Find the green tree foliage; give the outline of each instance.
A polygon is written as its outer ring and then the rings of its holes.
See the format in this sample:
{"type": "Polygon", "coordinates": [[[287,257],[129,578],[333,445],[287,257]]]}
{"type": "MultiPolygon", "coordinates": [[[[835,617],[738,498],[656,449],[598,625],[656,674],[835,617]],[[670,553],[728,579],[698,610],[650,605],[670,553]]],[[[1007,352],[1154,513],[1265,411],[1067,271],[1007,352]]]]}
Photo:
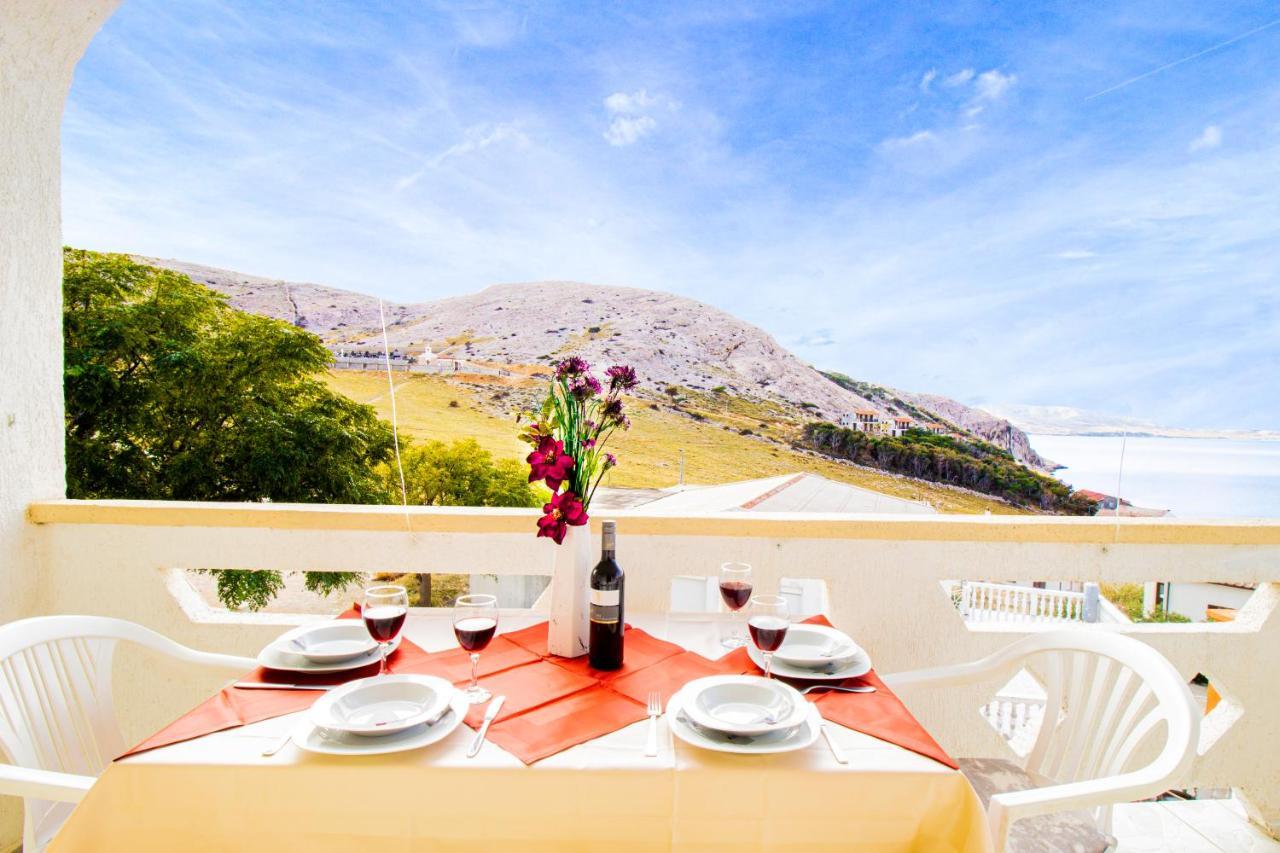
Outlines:
{"type": "MultiPolygon", "coordinates": [[[[472,438],[451,442],[431,441],[402,448],[401,459],[404,471],[408,503],[412,505],[457,506],[529,507],[541,506],[546,494],[528,482],[526,466],[514,459],[495,459],[472,438]]],[[[393,461],[379,468],[387,501],[401,503],[399,474],[393,461]]]]}
{"type": "MultiPolygon", "coordinates": [[[[237,311],[221,296],[180,274],[136,263],[127,256],[64,249],[64,317],[67,489],[70,497],[341,503],[381,503],[387,501],[385,485],[375,466],[391,457],[393,431],[372,409],[330,391],[318,377],[331,359],[318,337],[284,322],[237,311]]],[[[282,586],[278,572],[219,572],[219,597],[229,606],[262,607],[282,586]]],[[[346,573],[307,573],[307,588],[322,592],[348,584],[359,576],[346,573]]]]}
{"type": "Polygon", "coordinates": [[[1074,493],[1068,485],[1018,463],[1011,454],[988,443],[977,440],[963,440],[913,429],[898,437],[880,437],[825,422],[811,422],[805,426],[800,442],[804,446],[833,457],[917,478],[960,486],[1000,497],[1014,504],[1062,514],[1089,515],[1096,513],[1096,503],[1074,493]]]}

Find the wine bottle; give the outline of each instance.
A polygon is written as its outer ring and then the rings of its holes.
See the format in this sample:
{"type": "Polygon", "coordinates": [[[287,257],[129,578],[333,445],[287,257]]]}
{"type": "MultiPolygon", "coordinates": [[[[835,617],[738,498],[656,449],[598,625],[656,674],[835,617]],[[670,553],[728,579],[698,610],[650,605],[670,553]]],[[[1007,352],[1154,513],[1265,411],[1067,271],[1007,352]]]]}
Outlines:
{"type": "Polygon", "coordinates": [[[616,561],[616,524],[612,521],[604,521],[602,527],[602,557],[591,573],[590,583],[589,630],[589,665],[595,670],[616,670],[622,667],[624,635],[624,573],[616,561]]]}

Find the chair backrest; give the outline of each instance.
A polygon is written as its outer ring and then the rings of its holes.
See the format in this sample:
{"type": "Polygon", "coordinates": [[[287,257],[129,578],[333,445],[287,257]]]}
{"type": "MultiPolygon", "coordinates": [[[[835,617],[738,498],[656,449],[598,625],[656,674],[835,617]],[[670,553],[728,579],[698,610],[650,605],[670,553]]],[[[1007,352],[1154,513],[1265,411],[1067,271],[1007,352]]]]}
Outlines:
{"type": "MultiPolygon", "coordinates": [[[[227,666],[252,665],[252,661],[194,651],[135,623],[107,617],[87,616],[50,616],[19,620],[0,627],[0,751],[9,762],[21,766],[97,777],[111,760],[125,750],[112,696],[112,662],[117,643],[125,640],[187,662],[227,666]]],[[[40,825],[57,804],[27,798],[25,805],[27,828],[40,825]]]]}
{"type": "MultiPolygon", "coordinates": [[[[1121,775],[1142,768],[1150,778],[1174,780],[1183,776],[1194,758],[1200,721],[1187,684],[1169,661],[1145,643],[1124,635],[1099,630],[1073,629],[1031,635],[994,656],[1027,666],[1044,680],[1047,695],[1043,720],[1024,767],[1060,783],[1094,780],[1121,775]]],[[[1110,826],[1110,806],[1094,809],[1094,817],[1104,829],[1110,826]]]]}
{"type": "Polygon", "coordinates": [[[1044,722],[1026,761],[1026,768],[1063,783],[1117,775],[1132,769],[1135,763],[1150,755],[1149,741],[1162,735],[1165,747],[1155,759],[1178,766],[1191,763],[1198,731],[1198,720],[1188,686],[1169,661],[1145,643],[1123,635],[1100,631],[1075,630],[1028,638],[1027,651],[1036,672],[1044,679],[1047,697],[1044,722]]]}
{"type": "Polygon", "coordinates": [[[112,663],[116,643],[124,637],[120,620],[72,616],[25,619],[0,627],[0,746],[12,763],[23,766],[86,775],[98,775],[110,760],[124,750],[111,693],[112,663]]]}

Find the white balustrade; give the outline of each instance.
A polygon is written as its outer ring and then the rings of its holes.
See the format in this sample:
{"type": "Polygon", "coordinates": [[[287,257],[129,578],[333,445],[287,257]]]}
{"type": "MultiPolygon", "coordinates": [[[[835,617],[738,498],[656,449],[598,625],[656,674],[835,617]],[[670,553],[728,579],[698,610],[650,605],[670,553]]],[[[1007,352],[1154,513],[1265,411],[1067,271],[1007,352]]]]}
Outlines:
{"type": "MultiPolygon", "coordinates": [[[[977,659],[1023,634],[1081,621],[1087,611],[1085,594],[1016,586],[1034,581],[1126,583],[1148,581],[1257,583],[1257,592],[1231,623],[1143,624],[1107,621],[1081,629],[1131,633],[1160,650],[1187,680],[1203,672],[1223,699],[1202,726],[1201,755],[1186,785],[1240,788],[1274,829],[1280,823],[1280,694],[1270,688],[1280,657],[1280,522],[965,516],[857,516],[826,514],[726,513],[664,518],[618,512],[619,558],[627,572],[627,607],[633,612],[668,612],[675,578],[714,576],[724,560],[751,562],[759,590],[780,589],[784,579],[813,579],[825,584],[828,616],[870,650],[881,674],[977,659]],[[945,584],[964,581],[960,609],[946,592],[945,584]]],[[[102,614],[134,620],[194,647],[251,655],[298,617],[213,611],[197,601],[177,570],[201,568],[550,575],[554,545],[534,538],[535,511],[529,510],[173,503],[54,501],[34,504],[28,510],[38,567],[40,612],[102,614]]],[[[998,755],[1013,740],[1044,711],[1032,699],[1000,696],[1001,684],[903,693],[905,701],[944,745],[956,755],[998,755]],[[976,712],[996,720],[993,729],[976,712]]],[[[144,736],[216,686],[142,662],[127,664],[119,680],[134,692],[131,735],[144,736]]]]}
{"type": "Polygon", "coordinates": [[[966,622],[976,624],[995,622],[1010,623],[1060,624],[1067,622],[1099,621],[1098,594],[1097,584],[1087,584],[1084,592],[1023,586],[1011,584],[976,581],[965,581],[960,584],[960,610],[966,622]],[[1091,598],[1094,606],[1087,606],[1091,598]]]}

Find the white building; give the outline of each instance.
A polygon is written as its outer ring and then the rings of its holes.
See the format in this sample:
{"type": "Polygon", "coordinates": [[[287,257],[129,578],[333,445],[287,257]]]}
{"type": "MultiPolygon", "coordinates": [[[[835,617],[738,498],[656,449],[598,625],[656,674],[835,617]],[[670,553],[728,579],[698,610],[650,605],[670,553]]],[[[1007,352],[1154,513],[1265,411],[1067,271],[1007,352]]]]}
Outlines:
{"type": "Polygon", "coordinates": [[[879,412],[871,409],[859,409],[851,413],[847,413],[840,416],[839,425],[866,433],[875,433],[881,431],[881,424],[879,412]]]}

